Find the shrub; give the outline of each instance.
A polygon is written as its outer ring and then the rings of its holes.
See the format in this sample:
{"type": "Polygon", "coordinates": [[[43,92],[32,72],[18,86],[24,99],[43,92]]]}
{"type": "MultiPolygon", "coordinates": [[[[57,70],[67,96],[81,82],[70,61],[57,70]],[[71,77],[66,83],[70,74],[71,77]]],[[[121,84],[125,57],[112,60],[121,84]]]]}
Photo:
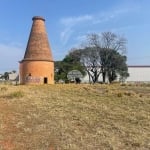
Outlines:
{"type": "Polygon", "coordinates": [[[124,95],[120,92],[118,93],[117,94],[118,97],[122,97],[124,95]]]}
{"type": "Polygon", "coordinates": [[[136,96],[136,93],[131,91],[126,91],[125,93],[124,91],[124,95],[129,96],[136,96]]]}

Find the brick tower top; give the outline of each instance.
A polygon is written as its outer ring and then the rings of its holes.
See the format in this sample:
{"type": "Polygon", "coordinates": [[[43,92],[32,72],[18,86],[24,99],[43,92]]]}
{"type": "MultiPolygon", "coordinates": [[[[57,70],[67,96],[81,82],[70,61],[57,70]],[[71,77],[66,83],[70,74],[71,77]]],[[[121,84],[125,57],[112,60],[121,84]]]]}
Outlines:
{"type": "Polygon", "coordinates": [[[25,53],[24,58],[22,61],[30,60],[32,61],[36,60],[45,61],[53,61],[50,45],[49,44],[47,35],[45,25],[45,19],[39,16],[36,16],[32,18],[33,22],[30,34],[27,45],[25,53]]]}

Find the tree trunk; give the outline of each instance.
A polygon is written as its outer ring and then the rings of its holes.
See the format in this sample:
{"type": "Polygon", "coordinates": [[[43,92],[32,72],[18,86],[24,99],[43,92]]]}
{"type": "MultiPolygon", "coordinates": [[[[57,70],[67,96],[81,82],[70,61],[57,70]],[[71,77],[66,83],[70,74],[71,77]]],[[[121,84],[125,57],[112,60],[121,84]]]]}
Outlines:
{"type": "Polygon", "coordinates": [[[107,82],[106,81],[106,72],[102,72],[103,83],[107,82]]]}
{"type": "Polygon", "coordinates": [[[89,83],[91,84],[91,77],[89,72],[87,71],[89,79],[89,83]]]}

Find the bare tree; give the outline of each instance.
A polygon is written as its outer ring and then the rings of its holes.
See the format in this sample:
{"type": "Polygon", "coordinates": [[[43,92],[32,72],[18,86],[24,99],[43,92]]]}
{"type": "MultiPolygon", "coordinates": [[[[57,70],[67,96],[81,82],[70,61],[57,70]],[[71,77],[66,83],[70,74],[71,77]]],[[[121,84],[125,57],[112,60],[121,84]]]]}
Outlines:
{"type": "Polygon", "coordinates": [[[100,58],[98,54],[97,48],[93,47],[89,47],[82,50],[81,58],[80,60],[82,64],[87,72],[89,77],[89,82],[91,82],[91,78],[93,83],[94,83],[98,81],[98,78],[101,72],[100,71],[100,58]]]}
{"type": "Polygon", "coordinates": [[[121,54],[125,54],[126,52],[126,44],[127,40],[123,37],[119,35],[117,35],[111,32],[103,32],[101,36],[101,46],[102,48],[111,49],[121,53],[121,54]]]}
{"type": "Polygon", "coordinates": [[[101,47],[100,36],[98,34],[94,33],[90,34],[87,35],[87,40],[86,47],[94,47],[98,48],[101,47]]]}
{"type": "Polygon", "coordinates": [[[87,37],[86,42],[84,42],[83,46],[85,47],[81,50],[80,60],[86,71],[89,77],[89,82],[93,82],[93,83],[97,82],[100,74],[101,73],[100,68],[100,58],[99,54],[100,42],[100,36],[98,34],[92,33],[93,34],[88,34],[87,37]]]}
{"type": "MultiPolygon", "coordinates": [[[[115,52],[116,52],[121,55],[125,54],[126,52],[126,40],[125,38],[115,34],[111,32],[104,32],[100,35],[96,34],[91,34],[87,35],[87,43],[82,53],[81,61],[89,75],[89,79],[92,78],[92,80],[94,83],[98,81],[98,78],[101,73],[102,73],[103,82],[107,81],[106,80],[106,76],[108,76],[108,74],[110,78],[110,71],[112,66],[109,62],[114,61],[114,58],[112,57],[112,53],[114,56],[115,52]]],[[[113,73],[110,79],[115,79],[115,74],[116,73],[111,71],[113,73]]],[[[116,57],[116,59],[119,59],[119,57],[116,57]]]]}

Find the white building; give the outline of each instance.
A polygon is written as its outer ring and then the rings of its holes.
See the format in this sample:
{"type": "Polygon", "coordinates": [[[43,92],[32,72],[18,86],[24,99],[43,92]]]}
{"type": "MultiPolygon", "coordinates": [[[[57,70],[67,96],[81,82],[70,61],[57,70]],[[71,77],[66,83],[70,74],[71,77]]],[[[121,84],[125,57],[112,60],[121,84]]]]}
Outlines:
{"type": "Polygon", "coordinates": [[[19,81],[19,75],[16,71],[15,73],[12,72],[8,74],[9,76],[9,80],[12,81],[19,81]]]}
{"type": "Polygon", "coordinates": [[[150,66],[128,66],[128,71],[130,75],[126,80],[128,82],[150,82],[150,66]]]}
{"type": "MultiPolygon", "coordinates": [[[[128,66],[128,70],[129,76],[126,80],[126,82],[150,82],[150,66],[146,65],[148,66],[128,66]]],[[[83,83],[87,83],[89,82],[89,78],[87,74],[82,80],[83,83]]],[[[102,75],[100,74],[99,78],[99,82],[103,81],[102,80],[102,75]]]]}

